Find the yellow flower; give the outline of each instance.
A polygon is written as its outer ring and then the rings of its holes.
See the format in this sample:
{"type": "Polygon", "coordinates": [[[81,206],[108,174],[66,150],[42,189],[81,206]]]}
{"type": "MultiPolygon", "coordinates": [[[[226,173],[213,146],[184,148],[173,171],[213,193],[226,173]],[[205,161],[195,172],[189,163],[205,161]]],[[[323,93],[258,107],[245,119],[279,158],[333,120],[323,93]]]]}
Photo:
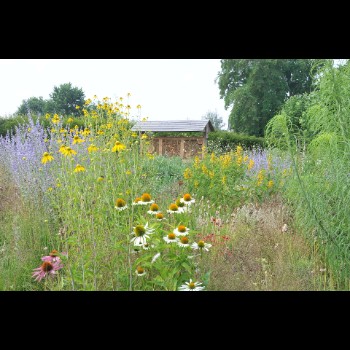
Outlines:
{"type": "Polygon", "coordinates": [[[127,97],[130,97],[131,95],[131,93],[129,91],[127,94],[127,97]]]}
{"type": "Polygon", "coordinates": [[[66,156],[76,155],[78,153],[74,150],[70,148],[72,147],[62,145],[59,150],[59,152],[66,156]]]}
{"type": "Polygon", "coordinates": [[[75,108],[78,110],[79,108],[80,110],[80,106],[78,104],[75,108]]]}
{"type": "Polygon", "coordinates": [[[133,137],[134,137],[134,138],[138,136],[136,132],[134,132],[130,135],[133,137]]]}
{"type": "Polygon", "coordinates": [[[77,164],[74,170],[74,172],[84,172],[85,170],[85,169],[82,165],[78,164],[77,164]]]}
{"type": "Polygon", "coordinates": [[[71,123],[75,120],[74,119],[70,117],[70,118],[67,119],[67,123],[71,123]]]}
{"type": "Polygon", "coordinates": [[[139,103],[136,107],[137,109],[141,109],[141,105],[139,103]]]}
{"type": "Polygon", "coordinates": [[[45,116],[46,119],[49,119],[50,118],[50,114],[46,113],[45,116]]]}
{"type": "Polygon", "coordinates": [[[50,161],[54,160],[54,158],[50,153],[46,152],[44,152],[41,162],[44,164],[48,162],[52,162],[50,161]]]}
{"type": "Polygon", "coordinates": [[[253,167],[255,163],[253,159],[250,159],[249,162],[248,166],[248,170],[251,170],[253,167]]]}
{"type": "Polygon", "coordinates": [[[260,186],[261,185],[264,178],[264,171],[263,169],[259,171],[257,177],[258,181],[257,182],[257,186],[260,186]]]}
{"type": "Polygon", "coordinates": [[[85,136],[89,135],[91,132],[89,128],[87,128],[82,131],[81,132],[82,135],[85,136]]]}
{"type": "Polygon", "coordinates": [[[192,173],[190,169],[191,168],[186,168],[184,172],[184,178],[186,179],[190,179],[192,177],[192,173]]]}
{"type": "Polygon", "coordinates": [[[127,175],[131,175],[133,173],[129,170],[127,170],[126,173],[127,175]]]}
{"type": "Polygon", "coordinates": [[[194,166],[197,170],[199,168],[200,160],[201,159],[197,156],[195,156],[194,162],[194,166]]]}
{"type": "Polygon", "coordinates": [[[199,183],[196,179],[194,183],[195,188],[197,188],[199,185],[199,183]]]}
{"type": "Polygon", "coordinates": [[[77,144],[80,143],[85,142],[85,140],[78,137],[80,136],[76,135],[75,135],[73,139],[73,144],[77,144]]]}
{"type": "Polygon", "coordinates": [[[145,134],[142,134],[141,139],[146,139],[149,137],[145,134]]]}
{"type": "Polygon", "coordinates": [[[57,124],[60,122],[60,118],[59,118],[58,114],[54,114],[53,118],[51,119],[52,123],[57,124]]]}
{"type": "Polygon", "coordinates": [[[210,162],[215,162],[215,154],[213,152],[211,153],[210,162]]]}
{"type": "Polygon", "coordinates": [[[271,181],[268,181],[267,187],[270,188],[274,185],[274,184],[273,180],[269,180],[271,181]]]}
{"type": "Polygon", "coordinates": [[[117,142],[116,140],[115,145],[112,149],[112,152],[118,152],[123,150],[126,149],[126,146],[120,142],[118,140],[117,142]]]}
{"type": "Polygon", "coordinates": [[[96,151],[99,149],[93,144],[91,144],[87,149],[89,153],[91,153],[96,151]]]}
{"type": "Polygon", "coordinates": [[[103,135],[104,133],[104,131],[100,130],[98,131],[97,132],[98,135],[103,135]]]}
{"type": "Polygon", "coordinates": [[[104,176],[101,176],[97,178],[97,182],[100,182],[104,180],[104,176]]]}

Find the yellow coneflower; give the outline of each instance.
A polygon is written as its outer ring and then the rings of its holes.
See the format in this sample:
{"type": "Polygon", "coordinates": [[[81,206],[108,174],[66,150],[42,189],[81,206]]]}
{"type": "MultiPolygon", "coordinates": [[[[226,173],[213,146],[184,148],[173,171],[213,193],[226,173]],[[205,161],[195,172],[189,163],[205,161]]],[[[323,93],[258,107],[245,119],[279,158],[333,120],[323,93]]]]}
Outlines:
{"type": "Polygon", "coordinates": [[[68,156],[76,155],[78,153],[70,147],[68,146],[61,146],[59,152],[61,152],[63,155],[68,156]]]}
{"type": "Polygon", "coordinates": [[[82,166],[83,165],[77,164],[74,170],[74,172],[83,172],[87,170],[82,166]]]}
{"type": "Polygon", "coordinates": [[[118,141],[116,141],[114,147],[112,148],[112,152],[118,152],[123,150],[126,149],[126,146],[120,142],[118,141]]]}
{"type": "Polygon", "coordinates": [[[136,107],[137,109],[141,109],[141,105],[139,103],[136,107]]]}
{"type": "Polygon", "coordinates": [[[85,140],[80,138],[78,135],[75,135],[73,138],[73,144],[76,144],[80,143],[85,142],[85,140]]]}
{"type": "Polygon", "coordinates": [[[51,119],[52,123],[57,124],[60,122],[60,118],[59,118],[58,114],[54,114],[53,118],[51,119]]]}
{"type": "Polygon", "coordinates": [[[89,153],[95,152],[98,150],[98,146],[97,148],[94,144],[91,144],[87,149],[89,153]]]}
{"type": "Polygon", "coordinates": [[[50,153],[46,152],[44,152],[41,162],[44,164],[48,162],[52,162],[50,161],[54,160],[54,158],[50,153]]]}

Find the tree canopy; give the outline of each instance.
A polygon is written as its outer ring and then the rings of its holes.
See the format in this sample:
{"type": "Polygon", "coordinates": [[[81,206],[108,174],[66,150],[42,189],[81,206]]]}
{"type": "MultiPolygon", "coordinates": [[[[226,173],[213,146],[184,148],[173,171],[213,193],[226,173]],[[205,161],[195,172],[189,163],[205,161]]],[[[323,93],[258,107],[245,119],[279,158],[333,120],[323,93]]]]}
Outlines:
{"type": "Polygon", "coordinates": [[[200,119],[205,120],[210,120],[215,130],[222,130],[225,124],[223,121],[223,118],[219,116],[217,112],[209,111],[200,119]]]}
{"type": "Polygon", "coordinates": [[[77,106],[81,109],[84,105],[85,97],[83,90],[76,87],[72,87],[72,83],[61,84],[58,88],[55,85],[53,92],[50,94],[54,107],[56,113],[64,115],[72,115],[77,116],[81,115],[81,111],[76,108],[77,106]]]}
{"type": "Polygon", "coordinates": [[[72,115],[76,117],[80,116],[82,114],[81,109],[83,108],[85,100],[85,94],[81,88],[73,87],[71,83],[66,83],[59,86],[55,86],[52,93],[50,95],[50,99],[44,100],[43,97],[31,97],[26,100],[23,100],[21,105],[18,108],[16,114],[19,115],[27,115],[30,113],[40,116],[49,113],[55,113],[63,115],[72,115]],[[78,105],[80,108],[76,109],[78,105]]]}
{"type": "Polygon", "coordinates": [[[220,92],[220,98],[224,99],[226,109],[232,107],[229,117],[229,129],[251,135],[259,136],[263,136],[265,127],[268,122],[279,110],[285,101],[292,96],[310,92],[314,89],[313,80],[319,68],[324,62],[324,60],[307,59],[221,59],[221,70],[218,74],[216,81],[218,84],[220,92]]]}

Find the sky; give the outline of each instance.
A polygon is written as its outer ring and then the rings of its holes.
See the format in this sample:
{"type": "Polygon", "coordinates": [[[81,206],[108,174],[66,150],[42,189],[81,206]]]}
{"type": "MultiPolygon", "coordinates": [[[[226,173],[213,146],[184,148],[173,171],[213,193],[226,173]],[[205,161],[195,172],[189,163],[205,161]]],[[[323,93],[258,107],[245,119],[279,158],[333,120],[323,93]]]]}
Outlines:
{"type": "Polygon", "coordinates": [[[127,93],[131,93],[129,100],[131,107],[131,115],[138,115],[136,105],[141,104],[141,118],[146,117],[150,120],[200,120],[208,111],[215,112],[223,119],[226,128],[229,112],[224,109],[224,101],[220,97],[218,85],[215,80],[221,67],[220,59],[0,59],[0,116],[5,117],[15,113],[23,101],[31,97],[43,97],[43,99],[49,99],[54,87],[70,82],[73,87],[81,88],[85,94],[86,99],[91,98],[95,95],[100,99],[108,96],[113,103],[120,97],[126,98],[127,93]]]}

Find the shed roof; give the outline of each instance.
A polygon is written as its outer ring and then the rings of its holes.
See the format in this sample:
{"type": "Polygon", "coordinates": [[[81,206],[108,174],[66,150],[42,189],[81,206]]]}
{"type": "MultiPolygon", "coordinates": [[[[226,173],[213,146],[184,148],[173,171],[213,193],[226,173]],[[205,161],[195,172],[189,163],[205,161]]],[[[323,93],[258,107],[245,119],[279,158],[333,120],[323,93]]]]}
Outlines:
{"type": "Polygon", "coordinates": [[[169,132],[173,131],[184,132],[205,132],[207,125],[210,132],[215,130],[210,120],[169,120],[167,121],[142,121],[138,122],[132,127],[131,131],[142,131],[165,132],[169,132]]]}

